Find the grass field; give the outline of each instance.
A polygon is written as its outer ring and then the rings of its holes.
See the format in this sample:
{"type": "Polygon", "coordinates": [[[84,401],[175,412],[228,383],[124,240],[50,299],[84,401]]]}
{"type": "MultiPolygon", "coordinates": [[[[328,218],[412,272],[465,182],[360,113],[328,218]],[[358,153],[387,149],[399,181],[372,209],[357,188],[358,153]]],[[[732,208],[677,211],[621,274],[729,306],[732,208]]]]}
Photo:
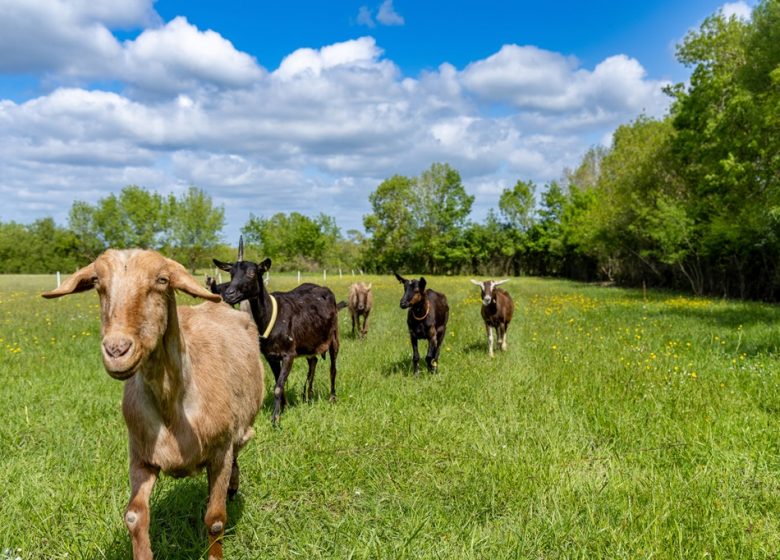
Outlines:
{"type": "MultiPolygon", "coordinates": [[[[375,283],[375,307],[365,342],[351,338],[347,314],[342,311],[337,404],[327,402],[327,363],[319,365],[313,405],[300,402],[306,362],[298,361],[287,385],[289,403],[279,431],[270,427],[271,398],[255,423],[257,435],[241,455],[242,485],[239,497],[229,505],[225,558],[475,558],[773,558],[780,554],[780,328],[780,309],[772,306],[639,292],[536,279],[514,279],[506,286],[517,302],[515,319],[509,330],[509,352],[488,359],[477,290],[466,278],[428,277],[428,286],[447,293],[452,314],[438,374],[414,377],[399,283],[389,277],[365,277],[375,283]]],[[[121,383],[108,378],[100,362],[97,296],[92,292],[48,302],[37,295],[53,286],[53,277],[6,276],[0,284],[0,558],[130,558],[130,541],[121,518],[128,496],[126,433],[120,410],[121,383]]],[[[207,541],[202,522],[207,492],[205,476],[178,480],[162,476],[152,497],[152,540],[157,559],[201,558],[207,541]]],[[[327,284],[344,300],[350,279],[330,279],[327,284]]],[[[295,279],[274,275],[272,289],[291,289],[295,279]]],[[[272,376],[266,366],[269,395],[272,376]]]]}

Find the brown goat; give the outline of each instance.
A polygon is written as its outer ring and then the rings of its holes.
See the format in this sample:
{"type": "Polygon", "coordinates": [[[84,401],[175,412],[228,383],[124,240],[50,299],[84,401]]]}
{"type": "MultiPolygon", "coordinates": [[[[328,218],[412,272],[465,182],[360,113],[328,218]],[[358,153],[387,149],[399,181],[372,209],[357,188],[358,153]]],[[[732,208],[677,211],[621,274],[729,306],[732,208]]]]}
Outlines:
{"type": "Polygon", "coordinates": [[[356,330],[356,326],[361,338],[367,334],[368,318],[373,306],[373,294],[371,290],[372,284],[367,284],[361,282],[354,283],[349,287],[348,304],[352,321],[352,335],[355,336],[356,330]],[[363,316],[363,326],[360,325],[360,317],[363,316]]]}
{"type": "Polygon", "coordinates": [[[100,300],[103,365],[110,377],[125,381],[122,408],[128,431],[131,493],[124,520],[130,534],[134,559],[151,559],[149,498],[160,471],[177,477],[192,475],[205,467],[208,476],[209,498],[204,521],[209,535],[209,559],[221,559],[223,534],[227,519],[226,498],[237,493],[239,483],[238,452],[254,434],[252,425],[263,399],[264,388],[263,371],[257,342],[258,332],[250,316],[217,303],[221,298],[201,287],[180,264],[153,251],[135,250],[108,250],[87,266],[79,270],[55,290],[41,294],[48,299],[96,288],[100,300]],[[195,307],[176,307],[175,289],[211,301],[195,307]]]}
{"type": "Polygon", "coordinates": [[[413,351],[413,367],[415,376],[419,374],[419,362],[418,339],[424,339],[428,340],[428,350],[426,356],[426,364],[429,371],[435,374],[438,370],[438,361],[442,345],[445,339],[446,327],[449,315],[449,309],[446,296],[442,293],[426,288],[426,282],[425,278],[409,280],[394,272],[398,281],[404,285],[404,293],[400,301],[400,308],[408,309],[407,318],[407,324],[413,351]]]}
{"type": "Polygon", "coordinates": [[[489,356],[494,357],[493,347],[494,341],[492,328],[496,330],[499,345],[502,351],[507,351],[507,342],[506,337],[508,327],[512,319],[514,308],[514,303],[510,295],[504,290],[497,287],[509,280],[494,281],[488,280],[481,282],[471,279],[472,284],[480,286],[482,300],[481,313],[487,333],[489,356]]]}

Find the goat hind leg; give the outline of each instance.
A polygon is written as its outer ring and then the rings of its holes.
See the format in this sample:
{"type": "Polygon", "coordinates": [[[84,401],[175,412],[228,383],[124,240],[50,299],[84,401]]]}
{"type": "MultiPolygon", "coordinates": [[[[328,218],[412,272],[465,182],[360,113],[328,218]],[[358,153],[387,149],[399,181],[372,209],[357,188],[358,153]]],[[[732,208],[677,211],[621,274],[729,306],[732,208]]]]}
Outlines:
{"type": "Polygon", "coordinates": [[[228,489],[228,498],[232,500],[239,490],[240,472],[238,462],[238,455],[240,451],[246,444],[250,440],[254,437],[255,433],[254,429],[250,426],[245,432],[242,437],[241,440],[234,444],[233,449],[233,462],[228,489]]]}
{"type": "MultiPolygon", "coordinates": [[[[433,374],[438,372],[438,366],[439,358],[442,346],[446,338],[446,325],[437,331],[435,339],[435,346],[433,351],[432,370],[433,374]]],[[[429,342],[429,352],[431,343],[429,342]]]]}
{"type": "Polygon", "coordinates": [[[314,379],[317,362],[317,357],[307,357],[308,367],[308,372],[306,381],[303,388],[303,394],[302,398],[304,402],[311,402],[313,395],[313,379],[314,379]]]}

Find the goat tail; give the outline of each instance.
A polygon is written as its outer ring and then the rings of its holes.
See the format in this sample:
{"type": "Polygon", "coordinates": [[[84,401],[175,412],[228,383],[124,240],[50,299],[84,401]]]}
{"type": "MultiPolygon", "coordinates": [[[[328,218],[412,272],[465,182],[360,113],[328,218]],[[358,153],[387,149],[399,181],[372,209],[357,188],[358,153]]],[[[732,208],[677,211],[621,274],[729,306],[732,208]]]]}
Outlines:
{"type": "Polygon", "coordinates": [[[343,300],[337,303],[337,311],[339,311],[347,307],[348,305],[347,301],[343,300]]]}

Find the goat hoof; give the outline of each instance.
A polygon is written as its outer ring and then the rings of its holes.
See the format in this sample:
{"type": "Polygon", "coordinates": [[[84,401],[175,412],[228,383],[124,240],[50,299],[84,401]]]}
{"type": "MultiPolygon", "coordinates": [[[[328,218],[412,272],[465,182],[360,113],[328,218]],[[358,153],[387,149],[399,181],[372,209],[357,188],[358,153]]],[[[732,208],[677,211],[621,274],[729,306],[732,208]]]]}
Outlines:
{"type": "Polygon", "coordinates": [[[224,525],[221,521],[217,521],[210,526],[209,531],[212,536],[216,536],[220,535],[223,531],[224,527],[224,525]]]}
{"type": "Polygon", "coordinates": [[[333,403],[337,401],[337,398],[335,394],[331,394],[329,397],[329,402],[333,403]]]}

